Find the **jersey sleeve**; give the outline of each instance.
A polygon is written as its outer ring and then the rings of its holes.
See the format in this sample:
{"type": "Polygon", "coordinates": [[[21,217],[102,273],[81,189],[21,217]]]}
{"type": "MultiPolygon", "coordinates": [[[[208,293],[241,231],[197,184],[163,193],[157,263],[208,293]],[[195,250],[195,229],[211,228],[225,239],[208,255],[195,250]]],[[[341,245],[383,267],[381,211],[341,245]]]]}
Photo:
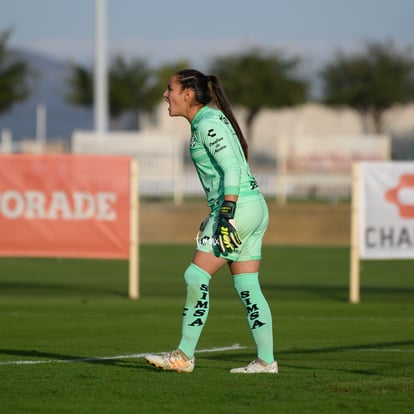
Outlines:
{"type": "Polygon", "coordinates": [[[241,160],[242,154],[238,139],[227,119],[207,119],[202,121],[199,127],[200,134],[206,149],[217,168],[222,176],[224,195],[239,195],[241,179],[241,160]]]}

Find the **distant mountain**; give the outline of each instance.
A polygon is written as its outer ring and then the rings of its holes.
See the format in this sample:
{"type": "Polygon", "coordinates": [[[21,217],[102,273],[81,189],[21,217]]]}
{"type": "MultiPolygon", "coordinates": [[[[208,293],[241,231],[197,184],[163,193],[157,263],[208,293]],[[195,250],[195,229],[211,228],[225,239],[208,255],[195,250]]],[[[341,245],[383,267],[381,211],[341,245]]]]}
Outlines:
{"type": "Polygon", "coordinates": [[[46,56],[24,50],[19,50],[18,54],[21,59],[27,62],[37,75],[35,79],[30,82],[31,95],[25,102],[14,105],[10,111],[0,114],[0,131],[8,128],[11,132],[13,140],[20,140],[26,138],[34,138],[36,134],[36,110],[39,104],[45,105],[47,122],[46,131],[48,141],[60,138],[70,138],[75,129],[89,130],[93,128],[93,109],[85,108],[68,104],[64,97],[67,86],[66,80],[70,74],[69,64],[46,56]]]}

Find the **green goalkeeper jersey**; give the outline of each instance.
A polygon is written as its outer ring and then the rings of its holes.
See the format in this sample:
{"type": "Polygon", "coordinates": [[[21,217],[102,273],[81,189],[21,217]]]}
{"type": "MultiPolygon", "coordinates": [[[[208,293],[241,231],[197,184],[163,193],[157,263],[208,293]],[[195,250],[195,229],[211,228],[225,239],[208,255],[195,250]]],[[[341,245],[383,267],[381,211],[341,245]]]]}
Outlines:
{"type": "Polygon", "coordinates": [[[255,178],[252,175],[237,136],[230,122],[220,110],[205,106],[196,114],[191,123],[190,154],[206,195],[208,204],[212,209],[221,204],[225,195],[238,195],[239,199],[248,196],[260,194],[255,178]]]}

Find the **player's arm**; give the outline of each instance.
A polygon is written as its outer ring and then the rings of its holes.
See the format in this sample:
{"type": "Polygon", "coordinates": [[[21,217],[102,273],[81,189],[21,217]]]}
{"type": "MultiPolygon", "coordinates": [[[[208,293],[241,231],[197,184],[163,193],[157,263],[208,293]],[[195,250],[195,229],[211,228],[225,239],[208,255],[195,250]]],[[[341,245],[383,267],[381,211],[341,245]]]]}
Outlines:
{"type": "Polygon", "coordinates": [[[217,220],[217,224],[214,236],[215,240],[220,252],[225,255],[232,252],[241,245],[241,240],[238,233],[234,217],[235,217],[236,208],[240,186],[241,169],[240,154],[238,154],[238,146],[234,144],[236,137],[232,134],[231,130],[219,122],[210,121],[204,125],[204,137],[206,140],[206,147],[210,152],[216,163],[223,175],[224,197],[217,220]]]}

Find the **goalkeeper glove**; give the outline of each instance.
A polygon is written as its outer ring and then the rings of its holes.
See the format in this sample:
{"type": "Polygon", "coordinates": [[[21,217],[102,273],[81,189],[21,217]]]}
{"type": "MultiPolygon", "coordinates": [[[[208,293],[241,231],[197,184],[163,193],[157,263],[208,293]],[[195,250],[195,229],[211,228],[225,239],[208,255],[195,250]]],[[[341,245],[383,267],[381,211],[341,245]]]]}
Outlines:
{"type": "Polygon", "coordinates": [[[218,217],[216,230],[214,236],[215,245],[218,246],[220,252],[225,255],[232,252],[238,248],[242,243],[237,231],[235,223],[234,218],[236,207],[236,203],[231,201],[223,201],[220,210],[218,217]]]}

